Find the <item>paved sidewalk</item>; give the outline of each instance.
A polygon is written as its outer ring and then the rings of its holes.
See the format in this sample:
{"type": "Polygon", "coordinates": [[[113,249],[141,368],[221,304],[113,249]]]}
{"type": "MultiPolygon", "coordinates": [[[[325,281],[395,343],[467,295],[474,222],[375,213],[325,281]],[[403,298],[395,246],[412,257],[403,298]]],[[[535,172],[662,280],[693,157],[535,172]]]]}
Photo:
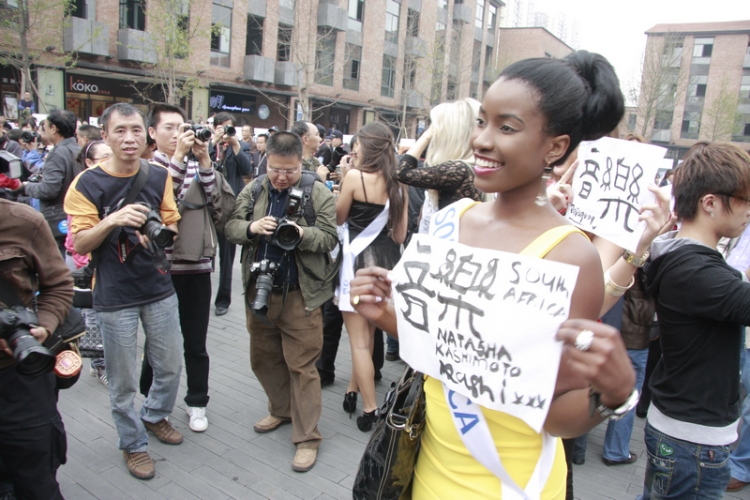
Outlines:
{"type": "MultiPolygon", "coordinates": [[[[284,426],[270,434],[256,434],[251,426],[267,413],[267,401],[262,389],[249,367],[249,338],[246,328],[239,265],[236,261],[232,306],[224,317],[211,316],[208,342],[211,359],[210,400],[207,412],[210,425],[204,434],[190,432],[184,403],[185,387],[184,370],[178,402],[170,421],[186,436],[180,446],[163,445],[151,436],[149,451],[156,464],[156,477],[149,481],[140,481],[130,476],[117,445],[117,436],[110,413],[108,393],[98,380],[88,375],[88,360],[78,383],[71,389],[61,392],[59,406],[68,434],[68,463],[59,469],[58,479],[67,500],[166,499],[190,500],[263,499],[349,499],[360,457],[370,435],[357,429],[355,420],[343,411],[342,403],[351,368],[348,338],[344,333],[339,351],[336,383],[323,389],[323,412],[319,427],[324,437],[315,468],[301,475],[290,470],[295,447],[291,444],[291,426],[284,426]]],[[[601,425],[590,433],[586,464],[575,467],[575,497],[582,500],[611,499],[633,500],[641,490],[644,472],[643,420],[637,419],[630,450],[640,456],[635,465],[607,467],[600,461],[604,429],[601,425]]],[[[403,371],[403,362],[386,362],[382,380],[376,386],[381,401],[388,387],[403,371]]],[[[725,497],[750,499],[750,487],[738,495],[725,497]]],[[[215,272],[212,286],[215,293],[218,277],[215,272]]],[[[140,334],[139,345],[142,350],[143,338],[140,334]]],[[[136,408],[143,402],[139,396],[136,408]]]]}

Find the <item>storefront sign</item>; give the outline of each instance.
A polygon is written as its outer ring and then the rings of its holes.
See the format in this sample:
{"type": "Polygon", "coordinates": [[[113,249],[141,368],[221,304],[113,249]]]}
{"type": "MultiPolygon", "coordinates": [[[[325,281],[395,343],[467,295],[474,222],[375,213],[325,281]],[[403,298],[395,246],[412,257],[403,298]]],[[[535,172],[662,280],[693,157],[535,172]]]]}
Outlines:
{"type": "MultiPolygon", "coordinates": [[[[121,94],[115,91],[119,82],[114,82],[104,79],[93,77],[86,75],[78,75],[68,74],[66,83],[68,92],[74,92],[109,96],[121,94]]],[[[122,82],[123,85],[128,85],[128,82],[122,82]]]]}
{"type": "Polygon", "coordinates": [[[224,111],[243,114],[245,113],[254,114],[256,107],[255,102],[257,97],[253,95],[242,95],[219,91],[215,91],[210,94],[209,105],[212,111],[224,111]]]}

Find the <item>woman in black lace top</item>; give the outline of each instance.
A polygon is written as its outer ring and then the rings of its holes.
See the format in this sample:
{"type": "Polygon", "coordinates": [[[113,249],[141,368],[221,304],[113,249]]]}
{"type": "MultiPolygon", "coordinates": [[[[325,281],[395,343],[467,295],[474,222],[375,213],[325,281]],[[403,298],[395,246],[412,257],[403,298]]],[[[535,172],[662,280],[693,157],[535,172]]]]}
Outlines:
{"type": "Polygon", "coordinates": [[[403,156],[398,166],[397,175],[398,180],[405,184],[428,190],[422,210],[422,220],[420,224],[420,232],[425,232],[432,213],[462,198],[470,198],[476,201],[482,201],[482,193],[474,187],[473,152],[469,138],[475,126],[480,103],[472,98],[459,101],[440,104],[430,111],[431,126],[403,156]],[[425,167],[418,168],[418,159],[429,144],[425,160],[425,167]]]}

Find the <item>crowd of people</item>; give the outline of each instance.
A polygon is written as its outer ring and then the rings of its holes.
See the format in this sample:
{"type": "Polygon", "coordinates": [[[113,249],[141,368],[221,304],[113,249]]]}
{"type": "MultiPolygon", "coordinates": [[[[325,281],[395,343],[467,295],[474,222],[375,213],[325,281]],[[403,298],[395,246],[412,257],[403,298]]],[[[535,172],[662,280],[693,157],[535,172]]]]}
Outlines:
{"type": "MultiPolygon", "coordinates": [[[[318,427],[322,409],[321,387],[334,382],[336,356],[343,325],[350,337],[352,374],[343,396],[343,410],[353,416],[362,400],[356,427],[367,433],[382,420],[375,391],[385,359],[398,359],[400,343],[419,333],[398,317],[392,273],[415,234],[482,251],[502,252],[574,266],[581,271],[570,294],[569,313],[555,333],[563,348],[558,370],[539,372],[555,386],[540,432],[521,418],[474,403],[434,375],[424,377],[426,423],[410,487],[413,498],[496,498],[507,491],[524,498],[572,499],[573,465],[585,462],[585,433],[608,419],[603,458],[605,466],[625,466],[639,460],[629,449],[635,414],[647,418],[645,430],[647,457],[642,498],[719,498],[750,483],[750,400],[741,401],[740,386],[750,389],[750,359],[744,332],[750,321],[750,155],[732,144],[699,142],[689,150],[665,187],[650,186],[655,202],[639,207],[645,228],[633,252],[574,226],[564,217],[576,198],[572,185],[579,143],[616,135],[625,108],[619,82],[607,59],[581,50],[563,59],[527,59],[508,66],[479,102],[471,99],[439,104],[430,112],[430,127],[400,155],[390,127],[378,122],[367,124],[345,145],[343,133],[305,121],[255,136],[250,125],[239,126],[229,112],[215,114],[211,128],[192,124],[181,107],[155,103],[146,117],[133,105],[119,102],[106,109],[97,126],[78,123],[72,112],[54,110],[39,124],[31,117],[19,124],[19,143],[1,126],[0,148],[20,158],[25,169],[20,179],[0,172],[4,198],[0,203],[0,284],[37,312],[39,322],[27,325],[31,336],[43,343],[63,320],[72,300],[70,271],[90,270],[94,274],[92,306],[83,308],[87,340],[97,340],[89,371],[108,387],[112,415],[126,467],[136,479],[151,479],[157,471],[148,451],[149,433],[165,444],[179,445],[184,438],[168,419],[175,406],[183,365],[187,381],[185,404],[191,432],[209,430],[210,359],[206,344],[211,314],[223,317],[231,306],[232,270],[239,245],[251,367],[268,398],[268,414],[252,425],[256,433],[269,433],[289,423],[295,451],[291,469],[304,473],[314,467],[324,437],[318,427]],[[146,336],[140,364],[136,340],[140,323],[146,336]],[[211,272],[219,272],[217,294],[212,294],[211,272]]],[[[54,474],[65,459],[65,429],[56,407],[55,374],[32,378],[16,371],[10,325],[3,315],[0,343],[0,497],[62,498],[54,474]]],[[[430,359],[434,352],[407,353],[430,359]]],[[[2,294],[2,311],[11,306],[2,294]]]]}

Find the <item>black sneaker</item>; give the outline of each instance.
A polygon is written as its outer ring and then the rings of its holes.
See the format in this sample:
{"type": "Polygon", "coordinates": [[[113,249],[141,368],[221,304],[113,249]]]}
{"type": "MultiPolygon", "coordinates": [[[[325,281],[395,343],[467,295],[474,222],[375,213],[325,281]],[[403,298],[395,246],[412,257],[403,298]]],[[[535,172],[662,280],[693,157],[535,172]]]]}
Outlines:
{"type": "Polygon", "coordinates": [[[390,361],[399,361],[400,359],[399,352],[400,351],[397,350],[393,351],[387,351],[385,355],[385,360],[390,361]]]}

